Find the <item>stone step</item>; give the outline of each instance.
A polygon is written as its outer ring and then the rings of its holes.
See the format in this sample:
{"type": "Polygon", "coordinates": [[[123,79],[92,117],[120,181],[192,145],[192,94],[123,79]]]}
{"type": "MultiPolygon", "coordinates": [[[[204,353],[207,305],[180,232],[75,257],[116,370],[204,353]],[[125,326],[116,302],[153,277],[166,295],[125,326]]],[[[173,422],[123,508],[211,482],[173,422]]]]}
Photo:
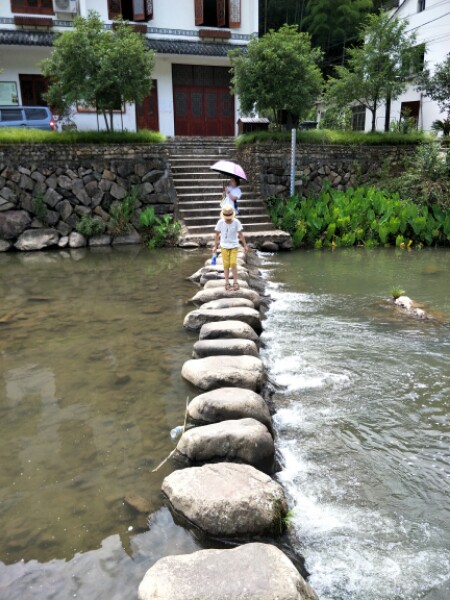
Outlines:
{"type": "MultiPolygon", "coordinates": [[[[194,212],[192,217],[187,217],[183,219],[186,225],[186,226],[195,225],[206,225],[210,223],[215,225],[217,221],[219,212],[213,211],[208,211],[206,216],[202,216],[194,212]]],[[[246,210],[247,214],[239,215],[239,219],[244,226],[249,222],[265,222],[270,223],[273,227],[273,225],[268,218],[265,212],[260,213],[256,213],[253,211],[247,211],[246,210]]],[[[192,210],[188,212],[192,214],[192,210]]]]}
{"type": "MultiPolygon", "coordinates": [[[[207,217],[211,217],[216,220],[219,218],[220,210],[219,208],[204,208],[188,209],[180,208],[179,211],[182,219],[188,227],[194,221],[207,217]]],[[[259,217],[264,220],[266,220],[267,216],[263,209],[261,212],[261,207],[257,207],[253,208],[241,208],[238,217],[244,225],[250,219],[259,217]]]]}
{"type": "Polygon", "coordinates": [[[173,173],[173,181],[201,181],[205,179],[210,180],[216,180],[222,182],[222,183],[227,181],[227,178],[224,176],[220,176],[218,173],[211,170],[206,170],[202,172],[193,171],[191,172],[184,172],[184,170],[181,172],[173,173]]]}
{"type": "MultiPolygon", "coordinates": [[[[268,222],[256,222],[254,223],[244,224],[244,235],[248,232],[257,232],[255,231],[264,232],[273,231],[274,227],[272,223],[268,222]]],[[[189,234],[194,234],[198,237],[210,234],[212,239],[214,235],[214,228],[215,222],[211,225],[205,225],[199,226],[195,225],[188,227],[189,234]]]]}
{"type": "MultiPolygon", "coordinates": [[[[200,193],[212,193],[222,195],[222,187],[220,184],[214,185],[205,185],[205,182],[201,183],[200,181],[197,185],[180,185],[174,181],[176,190],[178,195],[188,193],[192,193],[197,195],[200,193]]],[[[241,189],[243,193],[250,191],[249,186],[242,186],[241,189]]]]}
{"type": "Polygon", "coordinates": [[[187,192],[181,193],[177,193],[177,195],[179,199],[188,198],[197,198],[200,196],[205,199],[210,198],[218,198],[218,201],[220,201],[221,195],[220,189],[218,194],[217,191],[213,192],[204,192],[200,194],[197,190],[197,192],[192,191],[194,192],[186,193],[187,192]]]}
{"type": "MultiPolygon", "coordinates": [[[[181,202],[178,204],[180,211],[195,211],[195,210],[219,212],[220,210],[220,206],[218,202],[210,201],[205,202],[201,199],[197,201],[181,202]]],[[[241,200],[239,206],[240,214],[246,214],[250,211],[252,214],[258,211],[266,214],[266,207],[262,201],[257,199],[251,200],[241,200]]]]}

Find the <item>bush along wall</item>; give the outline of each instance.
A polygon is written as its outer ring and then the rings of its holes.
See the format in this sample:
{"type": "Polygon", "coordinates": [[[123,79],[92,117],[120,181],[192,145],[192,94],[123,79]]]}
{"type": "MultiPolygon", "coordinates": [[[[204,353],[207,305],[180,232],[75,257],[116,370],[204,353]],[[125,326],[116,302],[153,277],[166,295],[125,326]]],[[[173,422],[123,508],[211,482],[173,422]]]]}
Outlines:
{"type": "Polygon", "coordinates": [[[369,248],[394,245],[403,248],[441,245],[450,246],[450,212],[446,212],[438,205],[418,205],[409,200],[402,200],[398,194],[393,194],[371,187],[361,187],[344,191],[334,190],[327,186],[317,197],[301,198],[297,196],[287,199],[272,197],[267,200],[269,212],[275,225],[291,234],[295,248],[303,246],[319,248],[327,248],[361,246],[369,248]]]}
{"type": "Polygon", "coordinates": [[[157,145],[149,146],[79,145],[75,146],[30,144],[26,145],[0,146],[0,251],[15,248],[21,250],[38,250],[49,246],[74,247],[140,242],[140,214],[150,207],[157,217],[174,214],[176,195],[174,190],[167,157],[164,148],[157,145]]]}

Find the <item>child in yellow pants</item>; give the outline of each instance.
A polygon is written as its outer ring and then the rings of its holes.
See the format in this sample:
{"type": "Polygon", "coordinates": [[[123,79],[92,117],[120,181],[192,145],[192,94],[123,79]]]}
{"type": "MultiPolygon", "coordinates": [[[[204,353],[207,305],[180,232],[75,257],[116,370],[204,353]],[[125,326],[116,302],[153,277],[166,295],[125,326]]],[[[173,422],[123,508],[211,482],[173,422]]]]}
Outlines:
{"type": "Polygon", "coordinates": [[[225,286],[225,290],[230,290],[231,286],[229,282],[229,272],[231,268],[233,278],[233,290],[239,290],[237,271],[237,258],[240,239],[246,254],[248,249],[243,232],[243,228],[241,223],[235,216],[235,212],[231,205],[226,204],[221,213],[221,218],[218,222],[215,229],[215,239],[213,252],[217,252],[220,237],[220,244],[224,268],[225,286]]]}

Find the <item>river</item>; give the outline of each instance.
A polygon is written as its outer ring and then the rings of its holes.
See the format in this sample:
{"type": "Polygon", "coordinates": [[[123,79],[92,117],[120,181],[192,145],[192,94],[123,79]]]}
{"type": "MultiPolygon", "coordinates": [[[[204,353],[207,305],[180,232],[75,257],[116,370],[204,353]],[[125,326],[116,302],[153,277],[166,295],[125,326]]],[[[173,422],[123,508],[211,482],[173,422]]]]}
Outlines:
{"type": "Polygon", "coordinates": [[[312,584],[322,600],[448,600],[450,596],[450,420],[450,252],[441,249],[410,253],[392,250],[350,250],[334,252],[299,252],[266,259],[266,274],[274,300],[266,322],[264,356],[275,388],[276,425],[283,466],[281,476],[295,509],[290,526],[292,541],[306,558],[312,584]],[[415,300],[435,312],[436,320],[418,321],[399,314],[386,300],[392,287],[400,285],[415,300]]]}
{"type": "MultiPolygon", "coordinates": [[[[173,448],[168,431],[183,420],[185,398],[195,393],[180,377],[181,366],[190,356],[194,337],[181,328],[183,317],[191,308],[186,301],[196,289],[185,279],[203,263],[206,254],[173,250],[150,252],[140,248],[0,255],[0,530],[0,600],[133,599],[145,571],[162,555],[194,552],[199,546],[190,533],[175,525],[161,498],[160,484],[173,467],[169,464],[154,475],[150,472],[173,448]],[[125,507],[121,498],[130,491],[149,498],[152,513],[149,523],[125,507]]],[[[265,258],[264,272],[274,299],[266,323],[263,355],[275,388],[277,441],[284,467],[280,474],[295,510],[289,527],[292,541],[305,556],[312,583],[322,600],[447,600],[450,596],[449,470],[450,335],[449,251],[398,252],[352,250],[335,252],[296,252],[265,258]],[[435,311],[437,320],[422,322],[399,316],[385,300],[394,285],[402,285],[409,295],[435,311]]]]}

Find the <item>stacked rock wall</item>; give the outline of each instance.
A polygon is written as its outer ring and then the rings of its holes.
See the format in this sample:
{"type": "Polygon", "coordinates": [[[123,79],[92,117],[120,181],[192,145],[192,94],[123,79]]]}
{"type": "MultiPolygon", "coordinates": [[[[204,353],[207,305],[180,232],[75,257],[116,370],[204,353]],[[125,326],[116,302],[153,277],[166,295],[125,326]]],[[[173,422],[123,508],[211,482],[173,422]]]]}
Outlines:
{"type": "MultiPolygon", "coordinates": [[[[360,145],[360,146],[320,144],[297,144],[297,151],[295,191],[299,194],[306,195],[319,192],[326,182],[333,188],[341,190],[368,182],[382,168],[387,165],[391,171],[399,171],[406,160],[410,159],[416,150],[416,146],[378,146],[360,145]]],[[[266,198],[272,195],[287,197],[290,191],[290,145],[273,143],[244,144],[238,151],[237,160],[244,167],[251,182],[260,195],[266,198]]]]}
{"type": "MultiPolygon", "coordinates": [[[[176,199],[166,148],[161,145],[112,146],[88,145],[33,144],[29,145],[0,145],[0,237],[2,249],[7,249],[18,242],[18,249],[33,249],[21,247],[20,237],[25,231],[36,230],[26,234],[25,238],[42,240],[42,234],[52,232],[47,245],[54,245],[62,238],[67,238],[72,234],[83,215],[98,216],[107,225],[110,221],[110,208],[122,201],[130,190],[137,188],[139,195],[134,220],[135,226],[140,212],[148,206],[153,206],[157,215],[172,214],[175,210],[176,199]]],[[[109,236],[102,236],[105,244],[112,240],[109,236]]]]}

